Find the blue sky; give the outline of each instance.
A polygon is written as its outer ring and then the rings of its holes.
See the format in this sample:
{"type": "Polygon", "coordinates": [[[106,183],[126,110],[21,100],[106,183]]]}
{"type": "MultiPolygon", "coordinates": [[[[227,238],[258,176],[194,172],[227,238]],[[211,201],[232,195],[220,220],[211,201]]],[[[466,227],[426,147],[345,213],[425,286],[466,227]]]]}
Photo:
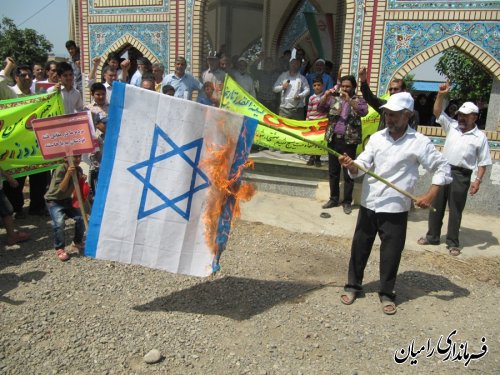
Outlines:
{"type": "Polygon", "coordinates": [[[13,19],[16,25],[20,29],[31,28],[42,34],[53,44],[53,48],[52,52],[59,56],[67,56],[67,52],[65,48],[65,42],[69,39],[68,14],[68,0],[0,0],[0,18],[7,17],[13,19]]]}

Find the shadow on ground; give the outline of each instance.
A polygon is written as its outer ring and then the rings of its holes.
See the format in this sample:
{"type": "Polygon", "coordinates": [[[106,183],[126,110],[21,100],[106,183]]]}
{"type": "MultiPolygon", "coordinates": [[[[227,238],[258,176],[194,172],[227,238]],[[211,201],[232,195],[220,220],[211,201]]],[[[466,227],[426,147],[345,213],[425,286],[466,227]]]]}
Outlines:
{"type": "Polygon", "coordinates": [[[325,285],[312,283],[259,280],[247,278],[229,277],[224,277],[220,279],[205,282],[184,290],[178,291],[166,296],[157,298],[148,303],[133,308],[138,311],[174,311],[208,315],[218,315],[240,321],[248,319],[278,304],[286,302],[292,303],[303,301],[302,295],[321,288],[325,285]]]}
{"type": "MultiPolygon", "coordinates": [[[[405,271],[397,276],[396,290],[397,296],[397,302],[400,304],[425,296],[434,297],[438,299],[448,301],[457,298],[469,297],[470,291],[452,282],[447,278],[443,276],[417,271],[405,271]]],[[[363,286],[364,292],[370,292],[377,293],[379,289],[379,281],[371,282],[363,286]]]]}
{"type": "Polygon", "coordinates": [[[8,292],[18,287],[21,282],[25,282],[26,283],[34,281],[32,280],[39,281],[44,277],[46,273],[41,271],[35,271],[31,272],[28,272],[19,276],[13,273],[6,273],[0,274],[0,302],[3,302],[14,305],[20,305],[26,301],[18,301],[14,300],[9,297],[5,296],[8,292]]]}

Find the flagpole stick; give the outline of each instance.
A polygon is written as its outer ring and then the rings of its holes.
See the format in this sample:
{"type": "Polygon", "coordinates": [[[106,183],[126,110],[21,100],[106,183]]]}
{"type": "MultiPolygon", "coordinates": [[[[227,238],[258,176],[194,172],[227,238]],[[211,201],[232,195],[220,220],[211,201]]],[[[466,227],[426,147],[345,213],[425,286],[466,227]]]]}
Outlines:
{"type": "MultiPolygon", "coordinates": [[[[322,145],[314,141],[305,138],[291,132],[285,129],[273,127],[274,126],[259,121],[259,125],[261,125],[268,128],[282,133],[302,141],[313,145],[319,148],[324,150],[338,158],[341,154],[330,148],[322,145]]],[[[407,197],[416,202],[417,197],[406,191],[402,189],[371,171],[367,169],[363,166],[353,161],[353,165],[360,170],[373,177],[407,197]]]]}
{"type": "MultiPolygon", "coordinates": [[[[81,213],[82,215],[86,232],[88,229],[88,223],[83,200],[77,175],[77,170],[75,170],[72,175],[72,179],[75,190],[79,204],[81,213]]],[[[73,155],[68,157],[69,165],[73,167],[74,167],[73,155]]]]}

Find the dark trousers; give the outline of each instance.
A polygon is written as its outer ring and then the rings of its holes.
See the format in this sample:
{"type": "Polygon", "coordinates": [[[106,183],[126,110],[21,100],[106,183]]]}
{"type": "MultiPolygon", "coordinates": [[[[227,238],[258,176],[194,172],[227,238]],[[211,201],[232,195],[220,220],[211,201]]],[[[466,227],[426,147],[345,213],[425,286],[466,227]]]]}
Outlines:
{"type": "Polygon", "coordinates": [[[361,206],[359,212],[351,249],[351,256],[349,264],[348,278],[348,282],[345,287],[345,291],[356,292],[362,291],[362,284],[365,268],[371,252],[376,235],[378,234],[381,240],[380,253],[380,285],[379,294],[381,298],[387,297],[391,300],[395,299],[394,289],[401,256],[405,243],[407,227],[408,212],[394,213],[378,213],[361,206]]]}
{"type": "Polygon", "coordinates": [[[14,188],[10,186],[10,184],[6,181],[4,181],[3,187],[5,194],[12,205],[14,212],[23,212],[24,200],[23,190],[26,178],[26,176],[15,179],[18,181],[18,187],[14,188]]]}
{"type": "MultiPolygon", "coordinates": [[[[330,199],[333,200],[339,201],[340,197],[340,173],[343,172],[344,186],[344,190],[343,203],[352,203],[352,197],[354,185],[354,181],[350,177],[346,168],[342,168],[338,159],[338,158],[331,154],[328,155],[329,172],[330,199]]],[[[352,159],[355,159],[357,145],[346,144],[343,138],[334,138],[332,142],[328,143],[328,147],[331,148],[341,154],[347,153],[352,159]]]]}
{"type": "Polygon", "coordinates": [[[429,211],[428,231],[426,236],[429,243],[439,244],[443,219],[447,203],[449,208],[449,216],[447,233],[446,238],[446,244],[450,247],[459,247],[459,230],[461,225],[462,213],[466,204],[467,196],[470,185],[470,179],[472,171],[464,168],[460,168],[453,166],[451,168],[452,180],[451,184],[442,187],[432,204],[436,211],[429,211]]]}
{"type": "Polygon", "coordinates": [[[50,174],[49,170],[44,172],[37,173],[29,176],[30,196],[30,200],[29,213],[38,213],[42,211],[45,211],[46,207],[44,196],[47,190],[48,185],[50,182],[50,174]]]}

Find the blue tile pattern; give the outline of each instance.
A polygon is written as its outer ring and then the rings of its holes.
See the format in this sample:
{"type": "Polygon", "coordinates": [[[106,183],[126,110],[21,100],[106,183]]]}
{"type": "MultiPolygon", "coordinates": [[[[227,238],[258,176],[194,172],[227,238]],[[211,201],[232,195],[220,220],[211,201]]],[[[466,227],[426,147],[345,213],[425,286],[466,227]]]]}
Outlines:
{"type": "Polygon", "coordinates": [[[296,10],[290,18],[291,20],[287,26],[286,24],[283,34],[283,39],[278,47],[279,49],[278,53],[281,54],[284,50],[291,49],[295,46],[296,42],[308,31],[306,21],[303,12],[317,12],[317,10],[308,0],[304,0],[300,6],[296,10]]]}
{"type": "Polygon", "coordinates": [[[359,68],[359,64],[361,56],[361,50],[360,50],[362,34],[363,27],[364,9],[364,0],[355,0],[355,15],[353,29],[353,40],[351,48],[351,56],[350,73],[357,77],[359,68]]]}
{"type": "Polygon", "coordinates": [[[494,9],[498,9],[500,6],[500,1],[496,0],[485,1],[481,0],[477,0],[473,1],[469,0],[456,0],[452,1],[448,0],[388,0],[388,9],[420,10],[424,9],[428,9],[432,10],[437,9],[462,10],[473,10],[494,9]]]}
{"type": "Polygon", "coordinates": [[[119,39],[125,35],[128,34],[140,42],[162,63],[168,66],[168,60],[169,52],[168,48],[169,32],[169,25],[165,23],[139,23],[135,24],[89,24],[89,30],[90,60],[107,52],[108,48],[119,39]]]}
{"type": "Polygon", "coordinates": [[[88,5],[88,11],[89,15],[101,15],[124,14],[144,14],[151,13],[168,12],[169,8],[169,0],[163,0],[162,5],[160,6],[148,6],[126,7],[120,7],[116,6],[110,7],[100,7],[94,6],[99,3],[99,0],[89,0],[88,5]]]}
{"type": "Polygon", "coordinates": [[[393,21],[386,23],[385,28],[383,49],[382,53],[381,70],[379,77],[379,84],[378,95],[382,95],[387,89],[390,78],[394,73],[417,54],[450,37],[457,35],[465,39],[478,46],[500,62],[500,22],[421,22],[393,21]]]}

